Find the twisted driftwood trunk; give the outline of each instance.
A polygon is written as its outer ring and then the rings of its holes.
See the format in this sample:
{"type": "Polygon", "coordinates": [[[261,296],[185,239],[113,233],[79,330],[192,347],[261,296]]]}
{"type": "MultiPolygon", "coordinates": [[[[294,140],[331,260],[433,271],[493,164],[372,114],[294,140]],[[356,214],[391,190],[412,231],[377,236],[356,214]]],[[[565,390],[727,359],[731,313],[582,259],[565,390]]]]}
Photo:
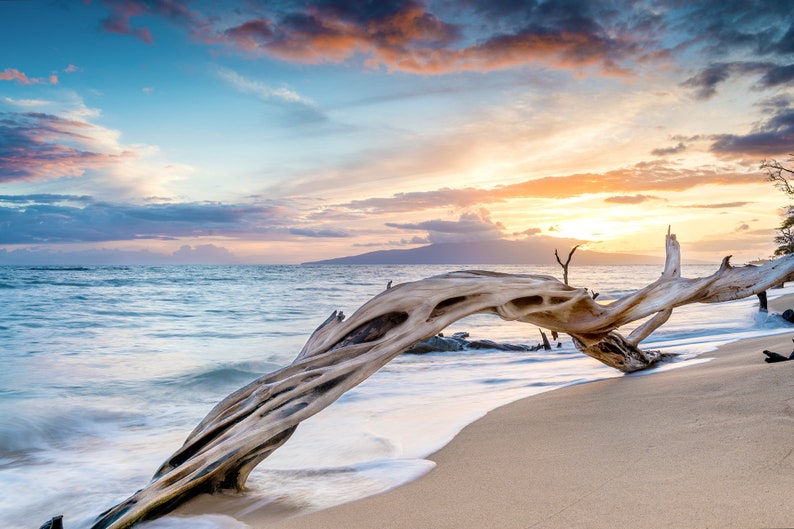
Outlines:
{"type": "Polygon", "coordinates": [[[794,271],[794,255],[759,267],[732,268],[726,258],[716,273],[706,278],[688,279],[680,278],[680,249],[674,235],[667,234],[667,260],[661,278],[648,286],[609,305],[597,304],[585,289],[570,287],[547,275],[513,275],[482,271],[455,272],[392,287],[365,303],[349,320],[336,311],[313,333],[292,364],[260,378],[228,396],[213,409],[188,437],[183,446],[164,463],[147,486],[100,516],[92,529],[121,529],[164,514],[197,494],[225,489],[241,489],[253,468],[287,440],[300,422],[317,413],[414,344],[437,334],[455,321],[472,314],[489,313],[571,335],[579,350],[625,373],[648,368],[663,358],[659,352],[639,350],[638,344],[667,320],[675,307],[696,302],[720,302],[754,295],[786,280],[794,271]],[[623,325],[651,316],[626,338],[614,331],[623,325]]]}

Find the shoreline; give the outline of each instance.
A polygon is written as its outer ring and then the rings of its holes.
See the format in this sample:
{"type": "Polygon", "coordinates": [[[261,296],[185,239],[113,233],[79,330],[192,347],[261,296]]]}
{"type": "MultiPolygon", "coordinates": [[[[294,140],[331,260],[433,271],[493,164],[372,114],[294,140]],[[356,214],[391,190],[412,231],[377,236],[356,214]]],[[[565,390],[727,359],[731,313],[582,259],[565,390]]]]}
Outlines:
{"type": "MultiPolygon", "coordinates": [[[[794,363],[766,364],[761,350],[770,349],[787,355],[792,349],[791,333],[735,341],[699,357],[714,360],[644,376],[633,375],[570,386],[520,400],[495,409],[462,430],[449,444],[429,457],[437,466],[421,478],[383,493],[313,513],[300,514],[277,504],[253,505],[242,496],[201,497],[176,511],[176,515],[223,513],[241,520],[254,529],[345,528],[402,528],[655,527],[794,527],[794,506],[786,498],[794,483],[794,363]]],[[[794,295],[770,300],[770,311],[779,313],[794,304],[794,295]]]]}

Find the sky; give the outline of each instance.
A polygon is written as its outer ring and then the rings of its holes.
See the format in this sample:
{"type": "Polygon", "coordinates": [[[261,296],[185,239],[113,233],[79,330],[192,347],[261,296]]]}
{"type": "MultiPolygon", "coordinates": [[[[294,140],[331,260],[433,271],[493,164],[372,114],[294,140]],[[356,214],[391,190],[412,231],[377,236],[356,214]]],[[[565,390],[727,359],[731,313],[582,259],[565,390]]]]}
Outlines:
{"type": "Polygon", "coordinates": [[[717,262],[727,254],[737,263],[770,256],[786,197],[769,183],[759,165],[763,159],[785,161],[794,150],[794,1],[756,2],[737,1],[341,0],[84,0],[0,0],[0,263],[92,261],[123,262],[293,263],[437,243],[492,239],[531,240],[559,238],[561,252],[578,243],[593,251],[662,255],[668,225],[681,241],[684,258],[717,262]]]}

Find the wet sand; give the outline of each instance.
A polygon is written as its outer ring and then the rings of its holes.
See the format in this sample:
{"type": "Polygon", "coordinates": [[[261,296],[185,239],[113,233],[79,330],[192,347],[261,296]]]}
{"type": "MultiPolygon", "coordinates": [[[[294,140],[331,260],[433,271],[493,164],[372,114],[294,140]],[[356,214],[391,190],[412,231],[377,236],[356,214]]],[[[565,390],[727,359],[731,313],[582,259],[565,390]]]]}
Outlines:
{"type": "MultiPolygon", "coordinates": [[[[574,386],[527,398],[495,410],[463,430],[451,443],[430,457],[438,466],[424,477],[389,492],[311,514],[291,516],[288,510],[275,516],[271,506],[238,517],[255,529],[457,528],[659,528],[794,527],[794,361],[774,364],[764,363],[764,348],[788,355],[794,348],[794,328],[791,334],[750,339],[726,345],[701,357],[712,360],[693,366],[644,375],[634,375],[574,386]]],[[[234,498],[202,498],[186,512],[235,512],[234,498]]],[[[777,313],[794,304],[791,296],[770,302],[770,310],[777,313]]]]}

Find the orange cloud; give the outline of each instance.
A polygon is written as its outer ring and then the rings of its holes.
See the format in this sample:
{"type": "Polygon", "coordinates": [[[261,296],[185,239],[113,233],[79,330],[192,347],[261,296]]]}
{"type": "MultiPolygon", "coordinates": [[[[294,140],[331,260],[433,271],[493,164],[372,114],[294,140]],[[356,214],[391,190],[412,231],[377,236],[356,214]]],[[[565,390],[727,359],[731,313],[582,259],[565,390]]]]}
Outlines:
{"type": "Polygon", "coordinates": [[[292,13],[277,22],[266,18],[256,18],[220,32],[218,36],[205,39],[212,42],[224,42],[247,51],[271,55],[285,60],[309,63],[339,62],[360,54],[365,56],[364,65],[422,74],[441,74],[468,70],[481,71],[497,70],[539,62],[561,68],[599,67],[608,75],[625,75],[628,71],[618,63],[628,59],[647,60],[651,55],[638,43],[626,36],[609,36],[591,27],[528,29],[487,37],[481,42],[462,47],[455,46],[462,40],[461,28],[442,20],[427,10],[426,6],[415,2],[407,2],[392,12],[378,16],[353,13],[339,9],[311,7],[300,13],[292,13]]]}
{"type": "Polygon", "coordinates": [[[376,197],[352,201],[338,206],[356,210],[363,210],[371,213],[416,211],[451,206],[462,207],[501,202],[508,200],[532,198],[559,199],[590,194],[609,194],[627,196],[633,193],[642,199],[658,199],[658,197],[640,194],[649,191],[682,191],[704,185],[734,185],[763,182],[763,178],[757,173],[742,173],[727,169],[700,168],[684,169],[661,162],[644,162],[631,167],[600,173],[591,173],[544,177],[515,184],[486,189],[482,188],[446,188],[422,192],[400,193],[387,197],[376,197]]]}

